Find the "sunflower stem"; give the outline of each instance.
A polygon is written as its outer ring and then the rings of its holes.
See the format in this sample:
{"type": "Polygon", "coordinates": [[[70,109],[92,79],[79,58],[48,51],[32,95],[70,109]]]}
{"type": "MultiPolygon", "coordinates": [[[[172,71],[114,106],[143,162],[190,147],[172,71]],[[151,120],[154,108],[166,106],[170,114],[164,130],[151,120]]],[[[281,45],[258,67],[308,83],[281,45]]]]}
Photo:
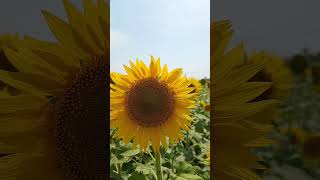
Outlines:
{"type": "Polygon", "coordinates": [[[150,151],[148,153],[153,160],[154,161],[155,161],[155,157],[152,155],[150,151]]]}
{"type": "Polygon", "coordinates": [[[189,132],[186,132],[186,137],[187,135],[186,142],[186,147],[190,147],[189,144],[189,132]]]}
{"type": "Polygon", "coordinates": [[[121,176],[122,172],[122,169],[121,164],[117,164],[117,167],[119,176],[121,176]]]}
{"type": "Polygon", "coordinates": [[[140,151],[140,160],[139,158],[141,165],[142,163],[143,153],[144,152],[140,151]]]}
{"type": "Polygon", "coordinates": [[[158,151],[155,151],[155,165],[157,177],[157,180],[163,180],[163,176],[161,166],[161,157],[160,150],[156,150],[158,151]]]}
{"type": "Polygon", "coordinates": [[[173,155],[171,158],[171,166],[172,174],[174,172],[173,159],[173,155]]]}

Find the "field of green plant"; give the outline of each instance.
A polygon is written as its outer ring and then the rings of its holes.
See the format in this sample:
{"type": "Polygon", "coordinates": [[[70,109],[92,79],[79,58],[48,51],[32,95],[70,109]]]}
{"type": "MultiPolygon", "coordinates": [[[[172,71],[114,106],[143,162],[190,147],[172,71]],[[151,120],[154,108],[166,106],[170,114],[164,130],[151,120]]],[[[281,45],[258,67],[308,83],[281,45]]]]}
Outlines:
{"type": "MultiPolygon", "coordinates": [[[[208,161],[206,160],[210,144],[210,134],[209,129],[210,113],[204,110],[203,102],[209,103],[209,89],[204,86],[197,100],[197,108],[192,110],[192,115],[193,121],[190,131],[184,131],[184,140],[178,144],[170,145],[167,149],[161,148],[161,160],[163,175],[163,179],[184,180],[194,179],[192,180],[210,179],[210,167],[208,161]]],[[[131,144],[126,145],[119,139],[112,138],[110,141],[111,145],[110,146],[110,169],[111,179],[126,180],[124,179],[133,180],[156,179],[155,158],[154,152],[149,147],[146,152],[142,152],[138,149],[132,149],[131,144]]],[[[115,131],[113,128],[110,133],[111,138],[115,131]]]]}
{"type": "Polygon", "coordinates": [[[274,132],[270,135],[279,142],[277,144],[271,147],[256,151],[266,162],[269,167],[270,168],[263,173],[264,180],[315,180],[320,178],[320,163],[319,159],[320,149],[319,150],[320,144],[319,138],[315,139],[311,144],[309,138],[314,135],[319,136],[320,128],[320,92],[317,86],[312,81],[312,77],[300,74],[295,77],[295,83],[284,105],[281,107],[280,112],[274,122],[274,132]]]}

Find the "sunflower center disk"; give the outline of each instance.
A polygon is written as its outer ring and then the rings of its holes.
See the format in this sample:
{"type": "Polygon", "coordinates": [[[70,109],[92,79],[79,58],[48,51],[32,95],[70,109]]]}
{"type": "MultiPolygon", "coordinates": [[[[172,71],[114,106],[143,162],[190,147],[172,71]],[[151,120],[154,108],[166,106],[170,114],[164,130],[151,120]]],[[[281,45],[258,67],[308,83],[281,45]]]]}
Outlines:
{"type": "Polygon", "coordinates": [[[147,79],[141,80],[134,85],[129,91],[126,98],[126,108],[128,112],[129,117],[143,127],[156,127],[161,126],[164,122],[168,120],[172,113],[174,109],[174,103],[175,105],[174,97],[174,93],[170,90],[168,86],[152,78],[147,79]]]}
{"type": "Polygon", "coordinates": [[[72,179],[87,180],[100,180],[108,179],[107,171],[108,167],[107,154],[106,149],[108,148],[107,143],[108,132],[106,119],[109,106],[107,100],[109,93],[107,89],[108,85],[107,78],[109,73],[108,70],[108,66],[104,63],[101,62],[83,69],[74,80],[70,88],[65,91],[62,99],[57,102],[55,110],[55,114],[56,126],[55,124],[56,149],[59,167],[61,168],[66,176],[72,179]]]}

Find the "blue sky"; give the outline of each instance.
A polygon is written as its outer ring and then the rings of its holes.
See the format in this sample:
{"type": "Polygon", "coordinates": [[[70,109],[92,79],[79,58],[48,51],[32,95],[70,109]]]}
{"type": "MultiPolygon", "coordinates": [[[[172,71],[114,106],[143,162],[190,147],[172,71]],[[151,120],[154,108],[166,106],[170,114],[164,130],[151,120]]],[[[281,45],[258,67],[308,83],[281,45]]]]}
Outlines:
{"type": "Polygon", "coordinates": [[[161,64],[167,64],[170,69],[181,67],[188,76],[193,76],[199,78],[210,75],[210,39],[210,0],[163,0],[159,1],[143,0],[111,0],[111,71],[123,72],[123,64],[128,64],[130,59],[134,60],[137,58],[142,59],[149,64],[150,55],[161,58],[161,64]]]}

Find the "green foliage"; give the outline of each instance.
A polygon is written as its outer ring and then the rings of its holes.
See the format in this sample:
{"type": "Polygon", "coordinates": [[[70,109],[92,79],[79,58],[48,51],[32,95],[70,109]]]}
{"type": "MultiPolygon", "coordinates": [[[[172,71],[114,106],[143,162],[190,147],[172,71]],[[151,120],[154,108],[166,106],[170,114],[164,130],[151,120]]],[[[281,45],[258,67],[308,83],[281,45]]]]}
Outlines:
{"type": "MultiPolygon", "coordinates": [[[[210,144],[209,121],[209,112],[204,111],[203,107],[199,106],[192,111],[193,122],[190,131],[184,131],[184,141],[177,144],[171,145],[165,150],[162,148],[160,149],[163,175],[164,179],[177,180],[205,180],[210,179],[210,167],[205,159],[208,152],[210,144]]],[[[111,179],[130,180],[156,179],[156,174],[154,156],[154,152],[149,148],[147,152],[142,152],[138,149],[131,149],[131,144],[127,145],[123,144],[119,139],[112,138],[110,147],[111,157],[110,165],[111,171],[111,179]]],[[[207,88],[203,88],[203,90],[199,96],[197,101],[209,102],[209,91],[207,88]]],[[[111,137],[114,133],[114,130],[111,130],[111,137]]]]}
{"type": "Polygon", "coordinates": [[[279,115],[275,118],[274,125],[274,132],[270,135],[279,142],[276,146],[270,147],[257,150],[257,154],[265,160],[270,169],[262,173],[265,179],[294,180],[306,179],[311,180],[320,179],[320,162],[316,159],[320,157],[314,157],[314,161],[310,162],[306,160],[303,151],[303,145],[295,140],[292,134],[280,132],[280,129],[289,128],[297,128],[301,129],[308,134],[311,134],[320,132],[320,126],[319,122],[320,118],[320,92],[315,89],[311,77],[302,77],[296,74],[296,81],[287,99],[284,104],[280,109],[279,115]]]}

